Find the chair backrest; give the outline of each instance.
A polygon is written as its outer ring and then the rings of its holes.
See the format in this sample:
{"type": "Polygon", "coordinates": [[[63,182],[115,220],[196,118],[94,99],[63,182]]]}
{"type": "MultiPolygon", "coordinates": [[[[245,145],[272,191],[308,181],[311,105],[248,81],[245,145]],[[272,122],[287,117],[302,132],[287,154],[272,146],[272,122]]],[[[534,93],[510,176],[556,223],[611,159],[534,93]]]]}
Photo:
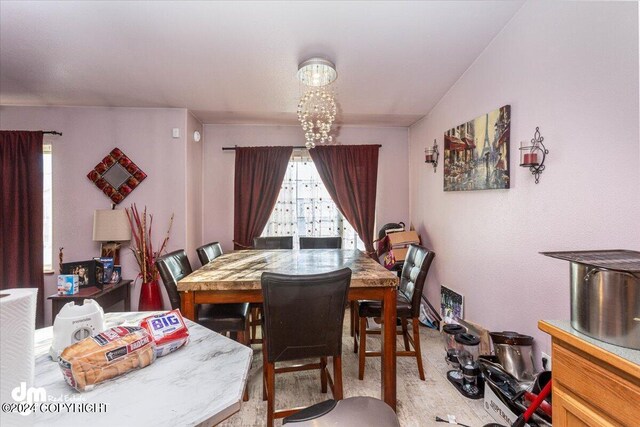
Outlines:
{"type": "Polygon", "coordinates": [[[293,249],[293,236],[280,236],[278,237],[258,237],[254,238],[254,249],[293,249]]]}
{"type": "Polygon", "coordinates": [[[342,237],[300,237],[299,244],[300,242],[300,249],[341,249],[342,241],[342,237]]]}
{"type": "Polygon", "coordinates": [[[340,270],[321,274],[307,275],[288,275],[272,273],[263,273],[261,278],[263,301],[264,322],[266,331],[267,359],[271,362],[328,356],[340,356],[342,349],[343,320],[352,271],[348,267],[340,270]]]}
{"type": "Polygon", "coordinates": [[[178,250],[162,256],[155,263],[159,271],[160,275],[168,294],[172,309],[180,308],[181,299],[177,289],[177,282],[191,273],[192,269],[185,251],[183,250],[178,250]]]}
{"type": "Polygon", "coordinates": [[[218,257],[223,254],[222,248],[219,242],[213,242],[202,246],[196,249],[197,254],[202,265],[206,265],[214,259],[218,257]]]}
{"type": "Polygon", "coordinates": [[[435,256],[435,252],[421,246],[412,244],[409,247],[404,263],[400,280],[399,290],[411,303],[411,313],[412,317],[417,317],[419,313],[422,293],[428,272],[431,264],[435,256]]]}

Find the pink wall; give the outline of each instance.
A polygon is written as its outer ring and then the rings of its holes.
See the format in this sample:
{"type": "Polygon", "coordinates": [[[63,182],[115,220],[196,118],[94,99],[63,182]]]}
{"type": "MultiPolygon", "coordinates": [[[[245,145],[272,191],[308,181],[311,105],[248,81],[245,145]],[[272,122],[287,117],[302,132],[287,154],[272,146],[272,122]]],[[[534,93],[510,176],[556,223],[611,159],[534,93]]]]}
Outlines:
{"type": "MultiPolygon", "coordinates": [[[[233,215],[234,151],[221,151],[222,146],[305,145],[302,129],[298,126],[220,125],[205,125],[203,204],[203,237],[205,242],[220,241],[225,250],[232,250],[233,228],[233,215]]],[[[408,221],[409,214],[408,177],[406,169],[407,161],[407,128],[341,127],[337,140],[343,144],[381,144],[379,162],[377,205],[377,227],[389,222],[408,221]]]]}
{"type": "MultiPolygon", "coordinates": [[[[171,213],[175,214],[169,249],[185,248],[186,244],[186,210],[183,206],[185,201],[185,129],[187,121],[187,111],[183,109],[154,109],[79,107],[4,107],[0,108],[0,129],[45,130],[58,130],[64,135],[53,140],[53,232],[54,262],[57,266],[57,247],[64,247],[65,261],[85,260],[99,255],[99,243],[92,241],[93,211],[110,207],[110,200],[89,181],[86,175],[110,150],[117,146],[147,173],[148,178],[117,207],[122,209],[134,203],[154,214],[154,230],[158,237],[165,232],[171,213]],[[172,128],[180,128],[181,138],[172,139],[172,128]]],[[[129,250],[123,247],[122,254],[123,278],[135,278],[138,269],[129,250]]],[[[45,294],[50,295],[55,293],[56,275],[46,275],[45,280],[45,294]]],[[[135,287],[132,299],[134,310],[137,306],[139,285],[135,287]]],[[[45,320],[50,321],[50,304],[46,304],[45,320]]]]}
{"type": "Polygon", "coordinates": [[[540,350],[549,351],[549,338],[537,329],[538,319],[569,319],[569,264],[539,255],[538,251],[619,248],[640,249],[640,161],[638,89],[638,5],[634,2],[537,2],[529,1],[516,15],[424,120],[411,127],[409,133],[411,221],[437,253],[426,291],[432,301],[439,302],[439,285],[444,284],[465,294],[465,317],[493,330],[514,330],[535,336],[540,350]],[[422,161],[423,149],[436,138],[442,151],[443,131],[506,104],[511,104],[511,190],[444,193],[442,168],[435,174],[422,161]],[[545,170],[537,186],[527,169],[518,167],[518,142],[532,138],[536,125],[540,129],[550,152],[545,170]]]}
{"type": "Polygon", "coordinates": [[[193,114],[187,113],[187,131],[185,136],[186,160],[185,169],[186,167],[186,202],[185,206],[186,210],[186,249],[192,265],[195,269],[199,264],[195,249],[202,244],[202,192],[203,154],[204,138],[202,137],[203,131],[203,126],[193,114]],[[200,131],[201,139],[198,143],[193,139],[194,131],[200,131]]]}
{"type": "MultiPolygon", "coordinates": [[[[199,266],[194,249],[204,242],[220,239],[227,250],[231,248],[233,224],[233,152],[221,152],[222,145],[301,145],[302,134],[298,126],[204,126],[185,109],[146,109],[90,107],[16,107],[2,106],[0,110],[0,128],[29,130],[52,129],[62,132],[64,136],[53,139],[54,248],[64,247],[65,261],[88,259],[99,254],[99,243],[91,241],[93,210],[109,208],[110,202],[85,176],[115,146],[120,148],[147,173],[148,177],[118,208],[124,208],[135,202],[142,208],[145,204],[154,215],[156,236],[164,232],[172,212],[175,216],[168,251],[185,248],[194,267],[199,266]],[[198,144],[193,139],[193,130],[200,130],[204,137],[198,144]],[[180,128],[180,138],[172,138],[172,128],[180,128]]],[[[361,143],[382,144],[379,170],[378,223],[408,221],[407,128],[372,128],[352,127],[340,129],[340,141],[347,144],[361,143]]],[[[122,249],[123,278],[134,278],[137,272],[134,259],[128,250],[122,249]]],[[[56,275],[46,275],[45,280],[45,295],[55,294],[56,275]]],[[[134,310],[137,306],[139,289],[137,285],[132,298],[134,310]]],[[[46,320],[50,320],[50,305],[46,304],[46,320]]],[[[170,306],[164,290],[165,307],[170,306]]]]}

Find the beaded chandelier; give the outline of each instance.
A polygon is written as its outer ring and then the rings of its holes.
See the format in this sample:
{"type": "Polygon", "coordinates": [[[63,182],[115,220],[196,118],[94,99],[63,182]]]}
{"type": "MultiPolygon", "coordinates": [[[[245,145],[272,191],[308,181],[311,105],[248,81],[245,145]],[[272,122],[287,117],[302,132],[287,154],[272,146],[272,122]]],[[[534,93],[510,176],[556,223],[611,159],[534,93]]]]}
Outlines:
{"type": "Polygon", "coordinates": [[[333,93],[329,89],[329,85],[338,77],[334,64],[324,59],[318,58],[312,58],[300,64],[297,75],[298,79],[306,86],[305,91],[301,98],[297,108],[298,119],[305,133],[305,146],[309,149],[315,147],[317,143],[323,144],[333,142],[333,138],[330,134],[332,125],[335,119],[337,108],[333,93]]]}

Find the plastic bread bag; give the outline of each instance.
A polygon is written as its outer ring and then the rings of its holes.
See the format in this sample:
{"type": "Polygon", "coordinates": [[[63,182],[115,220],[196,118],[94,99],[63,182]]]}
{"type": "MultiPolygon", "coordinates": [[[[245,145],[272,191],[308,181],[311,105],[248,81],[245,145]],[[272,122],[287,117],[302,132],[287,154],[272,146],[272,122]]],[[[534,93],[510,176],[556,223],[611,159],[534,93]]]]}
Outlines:
{"type": "Polygon", "coordinates": [[[178,349],[187,343],[189,339],[189,334],[188,329],[179,310],[176,309],[171,311],[147,317],[142,320],[140,326],[149,332],[156,345],[156,357],[162,357],[178,349]]]}
{"type": "Polygon", "coordinates": [[[156,357],[155,350],[155,344],[150,335],[145,329],[134,326],[118,326],[82,340],[65,348],[59,358],[58,362],[67,383],[78,391],[87,391],[92,389],[95,385],[124,374],[134,369],[144,368],[154,362],[156,357]]]}

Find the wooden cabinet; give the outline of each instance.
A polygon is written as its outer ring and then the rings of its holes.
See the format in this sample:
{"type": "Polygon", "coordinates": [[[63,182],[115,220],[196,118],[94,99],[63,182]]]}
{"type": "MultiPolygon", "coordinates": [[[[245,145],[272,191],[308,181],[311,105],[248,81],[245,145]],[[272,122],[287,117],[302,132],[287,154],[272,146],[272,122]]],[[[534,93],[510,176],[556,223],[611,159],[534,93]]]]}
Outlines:
{"type": "Polygon", "coordinates": [[[640,426],[640,365],[635,362],[640,352],[621,348],[618,355],[617,347],[608,345],[598,345],[597,341],[585,337],[569,328],[541,320],[538,327],[552,336],[553,417],[553,426],[640,426]],[[631,354],[631,358],[624,357],[631,354]]]}

